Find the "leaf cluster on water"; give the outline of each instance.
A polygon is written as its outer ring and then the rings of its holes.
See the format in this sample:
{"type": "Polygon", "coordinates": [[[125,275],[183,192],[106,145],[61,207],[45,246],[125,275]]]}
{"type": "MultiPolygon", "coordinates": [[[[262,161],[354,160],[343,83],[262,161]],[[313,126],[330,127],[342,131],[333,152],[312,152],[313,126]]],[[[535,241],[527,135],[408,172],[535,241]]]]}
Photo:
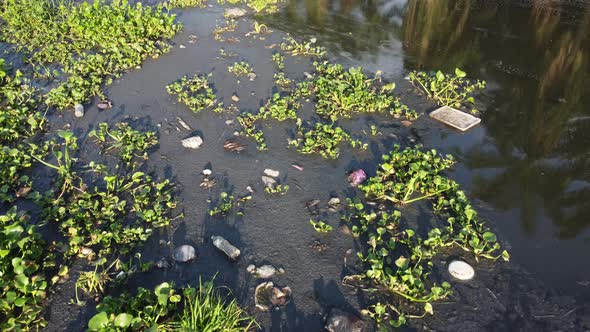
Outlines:
{"type": "Polygon", "coordinates": [[[116,129],[109,127],[109,123],[98,123],[98,130],[89,131],[89,137],[93,137],[105,152],[116,152],[127,166],[135,165],[133,161],[135,157],[140,158],[144,160],[148,159],[147,150],[159,143],[155,131],[140,132],[130,127],[128,123],[116,123],[116,129]]]}
{"type": "Polygon", "coordinates": [[[97,0],[93,3],[83,2],[75,5],[65,0],[52,1],[36,0],[6,0],[0,8],[0,17],[4,22],[0,31],[4,40],[18,45],[19,49],[30,54],[28,61],[36,68],[56,67],[56,76],[66,76],[65,81],[60,83],[47,94],[46,99],[47,104],[65,108],[85,102],[92,96],[103,96],[102,86],[109,83],[126,71],[138,67],[148,56],[156,57],[167,51],[169,47],[163,40],[170,38],[180,29],[180,25],[174,23],[175,16],[164,12],[162,5],[154,8],[141,6],[141,2],[131,6],[126,0],[103,1],[97,0]]]}
{"type": "Polygon", "coordinates": [[[200,75],[195,75],[191,77],[185,75],[178,81],[170,84],[166,87],[169,94],[176,95],[179,102],[184,104],[195,113],[197,113],[206,108],[215,106],[217,100],[214,92],[209,80],[210,76],[200,75]]]}
{"type": "Polygon", "coordinates": [[[317,101],[316,106],[316,113],[335,122],[338,118],[351,118],[354,114],[369,113],[387,113],[397,116],[405,116],[412,119],[417,117],[416,113],[400,102],[399,98],[394,97],[391,93],[395,87],[394,83],[383,85],[375,84],[382,81],[380,77],[368,78],[363,72],[361,68],[351,68],[346,71],[341,65],[325,62],[314,64],[317,72],[313,83],[314,95],[317,101]]]}
{"type": "Polygon", "coordinates": [[[495,235],[486,228],[456,182],[441,173],[453,164],[453,158],[439,155],[436,151],[423,151],[418,148],[396,149],[384,156],[376,175],[359,187],[367,199],[381,204],[376,206],[363,203],[359,200],[348,200],[349,210],[343,220],[352,223],[352,234],[366,243],[364,252],[357,254],[365,267],[364,273],[345,277],[344,282],[358,286],[372,294],[375,303],[363,311],[381,326],[387,325],[395,327],[405,324],[408,318],[419,318],[433,313],[432,302],[447,298],[451,293],[451,286],[446,282],[439,284],[432,278],[433,258],[447,248],[457,246],[466,251],[473,253],[475,258],[509,259],[507,251],[501,252],[495,235]],[[422,238],[413,230],[402,225],[400,211],[394,208],[428,198],[439,221],[422,238]],[[416,303],[423,307],[417,310],[416,303]]]}
{"type": "MultiPolygon", "coordinates": [[[[458,108],[469,105],[473,106],[475,102],[474,96],[479,90],[483,90],[486,86],[486,82],[481,80],[472,80],[466,79],[467,74],[456,67],[454,75],[444,73],[440,71],[433,72],[417,71],[410,72],[408,76],[409,81],[418,89],[427,95],[431,99],[435,101],[440,106],[449,106],[458,108]]],[[[473,107],[471,112],[478,112],[473,107]]]]}
{"type": "Polygon", "coordinates": [[[103,332],[126,331],[200,331],[204,332],[225,331],[229,332],[248,331],[257,326],[256,321],[237,305],[236,300],[222,295],[213,286],[212,282],[199,282],[199,288],[184,287],[178,293],[171,283],[165,282],[156,286],[153,291],[143,288],[138,288],[137,294],[133,296],[126,293],[117,297],[107,296],[97,307],[98,313],[91,318],[88,322],[89,331],[103,332]]]}
{"type": "Polygon", "coordinates": [[[306,129],[302,126],[299,126],[296,139],[291,141],[290,144],[296,147],[299,152],[303,154],[318,154],[323,157],[329,159],[335,159],[339,157],[340,153],[339,145],[344,142],[350,143],[351,147],[366,150],[368,146],[367,144],[353,138],[341,128],[332,124],[328,124],[316,123],[314,127],[310,129],[306,129]]]}

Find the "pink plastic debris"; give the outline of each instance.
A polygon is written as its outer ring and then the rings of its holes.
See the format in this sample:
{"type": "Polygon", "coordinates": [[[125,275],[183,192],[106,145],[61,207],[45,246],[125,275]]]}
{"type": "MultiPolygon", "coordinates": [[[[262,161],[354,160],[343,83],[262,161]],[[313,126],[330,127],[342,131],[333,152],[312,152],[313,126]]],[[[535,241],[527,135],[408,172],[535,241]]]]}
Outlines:
{"type": "Polygon", "coordinates": [[[300,165],[296,164],[292,164],[291,166],[296,169],[300,171],[303,171],[304,169],[304,167],[300,165]]]}
{"type": "Polygon", "coordinates": [[[358,170],[353,171],[349,174],[347,178],[350,184],[354,187],[358,186],[359,185],[365,181],[367,177],[366,173],[362,169],[358,169],[358,170]]]}

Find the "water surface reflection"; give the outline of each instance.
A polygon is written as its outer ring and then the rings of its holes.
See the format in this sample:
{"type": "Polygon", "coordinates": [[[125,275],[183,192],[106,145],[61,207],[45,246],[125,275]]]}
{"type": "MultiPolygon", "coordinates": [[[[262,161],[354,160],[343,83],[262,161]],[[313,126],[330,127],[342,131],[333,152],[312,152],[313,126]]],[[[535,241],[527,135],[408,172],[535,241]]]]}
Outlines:
{"type": "MultiPolygon", "coordinates": [[[[381,69],[400,78],[410,69],[444,69],[465,68],[472,75],[489,81],[489,88],[482,100],[486,106],[482,115],[484,125],[477,141],[448,148],[459,151],[461,161],[469,172],[468,188],[474,196],[496,208],[505,219],[498,222],[498,226],[512,242],[514,255],[520,262],[552,284],[572,288],[590,273],[590,266],[577,267],[577,263],[586,261],[585,253],[590,247],[590,7],[587,2],[536,1],[416,0],[371,1],[347,0],[291,0],[285,10],[268,21],[274,27],[302,36],[315,36],[334,53],[356,65],[362,65],[370,70],[381,69]]],[[[437,145],[457,145],[456,140],[444,140],[437,145]]]]}

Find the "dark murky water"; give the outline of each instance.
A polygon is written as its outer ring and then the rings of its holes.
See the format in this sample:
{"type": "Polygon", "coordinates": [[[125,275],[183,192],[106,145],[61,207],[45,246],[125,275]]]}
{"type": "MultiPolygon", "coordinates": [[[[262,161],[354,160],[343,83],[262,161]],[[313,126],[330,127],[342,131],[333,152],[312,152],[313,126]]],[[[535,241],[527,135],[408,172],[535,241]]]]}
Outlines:
{"type": "MultiPolygon", "coordinates": [[[[181,284],[217,275],[217,283],[231,288],[240,302],[255,312],[265,331],[321,331],[324,315],[333,307],[358,310],[364,298],[342,287],[341,280],[351,269],[342,262],[348,248],[358,249],[351,236],[336,230],[325,237],[311,229],[304,201],[320,198],[323,209],[330,195],[355,196],[345,180],[346,171],[359,166],[374,174],[377,160],[395,144],[408,145],[415,141],[454,155],[460,160],[451,176],[461,182],[481,213],[511,252],[512,263],[477,263],[477,280],[468,284],[457,283],[441,272],[441,279],[453,282],[455,295],[444,304],[435,304],[436,316],[412,323],[413,328],[458,331],[568,329],[588,325],[589,307],[582,311],[572,297],[589,298],[590,267],[586,254],[590,248],[590,133],[590,64],[590,6],[572,0],[566,7],[553,2],[467,1],[354,1],[291,1],[277,16],[256,18],[275,30],[262,41],[243,36],[253,27],[251,18],[239,19],[239,32],[227,34],[241,39],[236,44],[213,41],[211,29],[223,23],[222,8],[190,9],[178,14],[185,28],[175,39],[176,47],[165,55],[128,74],[106,90],[116,108],[102,113],[92,106],[81,121],[69,114],[52,120],[55,128],[68,121],[82,139],[101,121],[129,121],[137,128],[159,129],[160,148],[151,155],[148,167],[180,184],[180,205],[186,217],[170,230],[153,237],[142,253],[146,260],[169,256],[175,246],[192,243],[200,252],[200,258],[193,263],[137,275],[128,288],[149,287],[169,279],[181,284]],[[479,101],[484,124],[462,135],[423,116],[409,129],[387,117],[365,116],[338,123],[357,136],[374,123],[384,135],[370,140],[369,152],[355,153],[345,148],[339,160],[332,162],[299,154],[286,146],[294,124],[264,124],[270,152],[258,153],[252,145],[246,154],[224,153],[222,144],[237,128],[224,122],[234,115],[219,116],[208,111],[193,114],[167,94],[164,87],[185,74],[212,73],[217,95],[227,104],[235,91],[241,98],[237,105],[241,111],[254,111],[274,92],[272,50],[264,47],[281,41],[286,32],[301,38],[317,37],[320,44],[328,48],[330,59],[348,66],[363,66],[369,71],[383,70],[385,77],[396,81],[403,100],[423,114],[435,106],[413,93],[403,79],[408,70],[418,68],[451,70],[460,66],[472,76],[488,80],[488,88],[479,101]],[[293,288],[293,302],[284,310],[267,314],[253,310],[253,294],[257,281],[245,271],[249,263],[282,265],[287,273],[273,279],[278,284],[293,288]],[[214,220],[207,216],[208,197],[216,198],[221,190],[243,193],[249,184],[257,190],[242,219],[214,220]],[[291,190],[283,197],[264,196],[259,178],[265,168],[277,169],[291,190]],[[230,263],[211,246],[210,235],[220,234],[242,249],[242,258],[236,263],[230,263]],[[176,130],[178,115],[206,140],[201,149],[187,152],[179,143],[192,132],[176,130]],[[244,79],[239,83],[227,71],[228,64],[243,60],[250,62],[258,76],[254,83],[244,79]],[[199,188],[202,168],[211,166],[221,185],[211,191],[199,188]],[[311,247],[315,239],[327,245],[327,250],[319,253],[311,247]],[[235,58],[219,58],[219,48],[236,53],[235,58]],[[305,166],[303,173],[290,166],[293,162],[305,166]],[[558,297],[546,288],[561,290],[565,297],[558,297]],[[188,42],[192,33],[200,39],[195,45],[188,42]],[[162,247],[161,240],[171,241],[162,247]]],[[[48,331],[79,331],[94,309],[91,305],[81,310],[64,304],[74,295],[70,284],[58,288],[50,310],[48,331]]],[[[302,80],[310,62],[287,57],[286,77],[302,80]]],[[[424,223],[420,203],[402,211],[407,222],[424,223]]],[[[82,160],[96,159],[96,150],[84,142],[82,160]]],[[[444,256],[434,261],[437,271],[445,270],[444,256]]],[[[337,227],[338,215],[326,214],[326,221],[337,227]]],[[[303,118],[313,116],[308,107],[303,118]]]]}
{"type": "Polygon", "coordinates": [[[374,70],[380,69],[398,80],[411,69],[441,69],[452,71],[456,67],[464,68],[470,75],[489,81],[486,95],[481,98],[484,125],[465,135],[446,130],[424,143],[428,146],[438,146],[457,155],[463,165],[456,175],[473,196],[487,203],[494,210],[492,220],[512,247],[512,258],[550,285],[574,292],[584,290],[580,283],[589,280],[590,270],[587,255],[590,249],[590,7],[586,1],[404,1],[294,1],[290,2],[284,12],[269,21],[272,26],[298,35],[315,36],[344,62],[374,70]]]}

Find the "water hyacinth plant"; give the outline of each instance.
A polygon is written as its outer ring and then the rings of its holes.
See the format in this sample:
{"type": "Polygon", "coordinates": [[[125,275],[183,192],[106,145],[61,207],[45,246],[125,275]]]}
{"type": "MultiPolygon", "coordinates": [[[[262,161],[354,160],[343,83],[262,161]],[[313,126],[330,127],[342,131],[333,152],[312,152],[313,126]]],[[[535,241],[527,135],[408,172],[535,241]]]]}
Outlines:
{"type": "Polygon", "coordinates": [[[138,131],[131,128],[128,123],[119,123],[115,125],[116,129],[110,128],[108,124],[103,122],[98,124],[98,130],[89,131],[89,137],[95,138],[96,143],[100,145],[105,152],[116,151],[126,165],[129,166],[133,164],[132,162],[135,157],[147,159],[147,150],[158,143],[156,132],[151,131],[143,132],[138,131]]]}
{"type": "Polygon", "coordinates": [[[139,3],[132,5],[124,0],[85,2],[77,4],[64,0],[53,1],[35,0],[6,0],[0,8],[0,17],[3,21],[1,32],[4,39],[10,43],[18,44],[20,49],[29,54],[28,61],[37,68],[43,68],[58,63],[57,75],[65,74],[67,78],[48,93],[46,103],[62,108],[66,108],[86,101],[92,96],[103,96],[102,87],[126,71],[138,67],[148,57],[156,57],[167,51],[169,47],[164,41],[170,38],[180,29],[180,25],[174,23],[174,15],[167,14],[161,5],[155,8],[143,6],[139,3]]]}
{"type": "Polygon", "coordinates": [[[280,44],[281,50],[293,56],[305,56],[321,58],[325,56],[327,53],[326,49],[320,46],[316,45],[317,40],[314,37],[307,42],[299,42],[292,37],[288,37],[280,44]]]}
{"type": "Polygon", "coordinates": [[[29,176],[23,172],[33,166],[37,158],[43,158],[48,154],[49,144],[39,143],[34,138],[44,129],[46,121],[44,115],[38,111],[40,104],[36,89],[32,87],[30,80],[26,79],[21,72],[17,70],[13,73],[6,73],[3,59],[0,59],[1,66],[0,71],[0,129],[0,177],[0,201],[12,201],[24,191],[31,190],[31,181],[29,176]]]}
{"type": "Polygon", "coordinates": [[[54,256],[46,252],[46,246],[37,227],[29,223],[29,218],[26,214],[18,212],[16,206],[0,216],[0,274],[2,278],[0,292],[0,315],[3,317],[0,326],[3,331],[26,331],[45,324],[41,315],[43,302],[46,296],[48,283],[45,277],[44,269],[53,265],[54,256]]]}
{"type": "Polygon", "coordinates": [[[358,254],[366,269],[363,273],[345,277],[344,282],[361,288],[373,295],[374,304],[365,309],[364,313],[375,320],[379,326],[389,325],[395,327],[406,323],[408,318],[420,318],[433,313],[432,302],[447,298],[451,293],[450,285],[445,282],[438,284],[431,276],[433,265],[432,258],[442,251],[455,246],[472,253],[476,260],[483,258],[509,260],[507,251],[501,251],[495,235],[486,228],[457,183],[441,173],[454,163],[451,157],[439,155],[436,151],[423,151],[418,148],[396,148],[385,156],[376,175],[359,187],[367,199],[382,203],[378,206],[365,204],[359,200],[348,200],[349,210],[344,220],[352,225],[351,229],[354,236],[360,239],[366,239],[365,252],[358,254]],[[427,231],[426,237],[421,237],[412,229],[403,226],[400,222],[401,212],[395,208],[421,200],[429,200],[435,214],[440,220],[427,231]]]}
{"type": "Polygon", "coordinates": [[[356,114],[365,113],[387,113],[398,116],[405,116],[409,118],[416,118],[416,113],[400,102],[398,98],[394,97],[391,93],[396,85],[392,83],[380,86],[376,83],[381,81],[380,77],[369,78],[363,73],[361,68],[351,68],[345,71],[340,64],[333,65],[327,62],[315,63],[317,73],[313,81],[313,87],[314,95],[317,100],[315,112],[321,116],[335,121],[340,118],[349,118],[356,114]]]}
{"type": "Polygon", "coordinates": [[[244,76],[248,76],[254,73],[252,68],[250,64],[246,62],[242,61],[241,62],[237,62],[232,65],[228,67],[228,72],[232,73],[238,77],[244,76]]]}
{"type": "MultiPolygon", "coordinates": [[[[435,72],[413,71],[409,73],[408,78],[411,83],[417,88],[440,106],[449,106],[457,108],[465,107],[468,105],[472,107],[475,103],[474,95],[480,90],[486,88],[486,82],[481,80],[472,80],[466,79],[467,74],[456,67],[454,75],[450,74],[446,74],[440,71],[435,72]]],[[[478,112],[473,107],[472,112],[478,112]]]]}
{"type": "Polygon", "coordinates": [[[137,295],[133,296],[126,293],[118,297],[107,296],[97,307],[98,312],[88,321],[88,327],[90,331],[104,332],[109,331],[174,331],[229,332],[248,331],[257,326],[256,320],[239,307],[235,299],[230,299],[221,295],[219,291],[214,288],[212,282],[199,282],[198,288],[184,287],[177,293],[172,284],[166,282],[156,286],[153,291],[142,288],[138,289],[137,295]]]}
{"type": "Polygon", "coordinates": [[[206,108],[213,107],[217,102],[216,97],[209,81],[210,74],[209,76],[201,75],[195,75],[191,77],[185,76],[178,81],[170,84],[166,87],[169,94],[176,95],[179,102],[184,104],[195,113],[197,113],[206,108]]]}
{"type": "Polygon", "coordinates": [[[368,145],[358,140],[354,139],[340,127],[329,124],[316,123],[314,127],[307,130],[302,126],[298,126],[297,138],[291,141],[290,145],[296,147],[298,152],[305,154],[318,154],[327,159],[336,159],[340,154],[339,144],[343,142],[347,142],[354,148],[359,148],[363,150],[367,149],[368,145]]]}

